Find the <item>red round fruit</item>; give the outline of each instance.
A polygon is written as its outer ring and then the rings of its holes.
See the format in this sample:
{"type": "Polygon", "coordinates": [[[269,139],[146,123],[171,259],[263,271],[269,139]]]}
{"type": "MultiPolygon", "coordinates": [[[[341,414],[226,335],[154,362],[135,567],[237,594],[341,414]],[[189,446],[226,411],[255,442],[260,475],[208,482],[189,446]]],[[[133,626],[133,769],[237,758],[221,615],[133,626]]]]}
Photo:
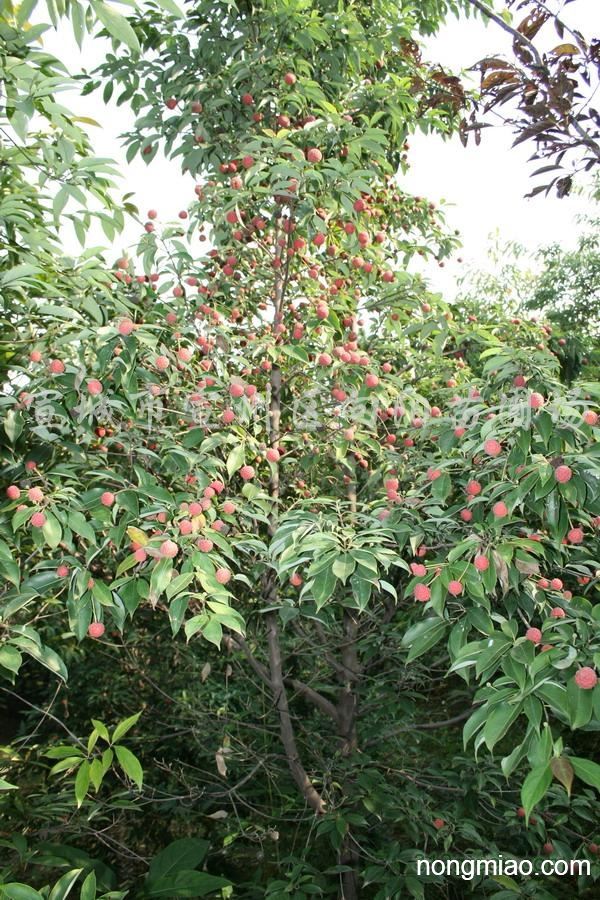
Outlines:
{"type": "Polygon", "coordinates": [[[101,622],[96,621],[91,623],[88,628],[88,635],[92,638],[97,639],[102,637],[105,632],[105,625],[101,622]]]}
{"type": "Polygon", "coordinates": [[[414,589],[414,596],[417,601],[422,602],[426,602],[430,599],[431,595],[431,591],[429,587],[422,583],[418,583],[414,589]]]}
{"type": "Polygon", "coordinates": [[[593,689],[598,682],[598,676],[593,668],[586,666],[578,670],[574,679],[577,686],[582,689],[587,690],[593,689]]]}
{"type": "Polygon", "coordinates": [[[562,484],[567,482],[571,479],[572,475],[572,471],[567,465],[561,465],[556,468],[554,473],[556,481],[562,484]]]}
{"type": "Polygon", "coordinates": [[[529,627],[525,633],[525,638],[533,643],[537,645],[541,642],[542,638],[542,633],[540,629],[533,627],[529,627]]]}
{"type": "Polygon", "coordinates": [[[170,540],[165,540],[160,546],[160,553],[162,557],[168,558],[172,558],[176,557],[179,551],[179,547],[174,541],[170,540]]]}

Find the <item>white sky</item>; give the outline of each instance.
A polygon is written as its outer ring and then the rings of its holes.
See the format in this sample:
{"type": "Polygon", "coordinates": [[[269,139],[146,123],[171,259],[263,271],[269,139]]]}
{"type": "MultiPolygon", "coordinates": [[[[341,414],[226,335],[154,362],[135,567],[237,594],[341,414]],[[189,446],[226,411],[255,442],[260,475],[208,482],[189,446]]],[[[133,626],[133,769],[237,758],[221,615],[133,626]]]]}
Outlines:
{"type": "MultiPolygon", "coordinates": [[[[423,270],[433,287],[451,295],[455,277],[468,265],[485,266],[489,235],[497,229],[503,238],[517,240],[530,247],[553,241],[571,245],[577,232],[574,216],[586,210],[586,200],[576,195],[561,200],[542,196],[527,200],[523,197],[534,185],[528,174],[537,166],[527,162],[532,146],[511,147],[512,135],[507,128],[484,129],[481,145],[463,148],[457,136],[448,141],[432,136],[414,135],[410,142],[411,168],[401,183],[403,188],[438,202],[443,198],[450,206],[447,212],[448,223],[460,230],[464,246],[461,252],[465,263],[450,262],[441,270],[433,262],[423,270]]],[[[179,161],[168,162],[159,153],[149,167],[138,157],[128,166],[118,136],[130,127],[134,117],[127,106],[103,105],[100,91],[86,97],[69,96],[67,104],[73,111],[96,119],[102,127],[89,129],[96,155],[115,158],[119,170],[126,172],[121,191],[132,191],[142,214],[149,208],[156,208],[163,219],[171,219],[190,202],[193,180],[179,172],[179,161]]],[[[456,22],[453,18],[427,46],[423,56],[457,72],[489,54],[510,53],[511,38],[492,23],[486,27],[480,19],[456,22]]],[[[44,47],[63,61],[73,74],[83,66],[89,71],[100,62],[111,43],[87,38],[80,53],[72,37],[69,24],[44,35],[44,47]]],[[[588,34],[600,34],[600,3],[596,0],[581,0],[565,8],[564,19],[588,34]]],[[[128,226],[117,253],[138,239],[139,229],[134,223],[128,226]]]]}

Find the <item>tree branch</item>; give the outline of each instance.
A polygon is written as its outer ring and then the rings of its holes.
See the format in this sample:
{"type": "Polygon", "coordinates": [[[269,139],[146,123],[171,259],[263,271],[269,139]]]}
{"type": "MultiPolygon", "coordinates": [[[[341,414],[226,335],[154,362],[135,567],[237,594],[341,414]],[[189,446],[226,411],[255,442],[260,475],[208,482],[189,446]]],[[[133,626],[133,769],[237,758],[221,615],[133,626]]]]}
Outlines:
{"type": "Polygon", "coordinates": [[[532,54],[538,67],[542,68],[546,68],[542,59],[537,49],[530,40],[506,22],[502,17],[480,0],[468,0],[469,3],[498,25],[502,29],[513,37],[513,39],[523,46],[527,47],[532,54]]]}

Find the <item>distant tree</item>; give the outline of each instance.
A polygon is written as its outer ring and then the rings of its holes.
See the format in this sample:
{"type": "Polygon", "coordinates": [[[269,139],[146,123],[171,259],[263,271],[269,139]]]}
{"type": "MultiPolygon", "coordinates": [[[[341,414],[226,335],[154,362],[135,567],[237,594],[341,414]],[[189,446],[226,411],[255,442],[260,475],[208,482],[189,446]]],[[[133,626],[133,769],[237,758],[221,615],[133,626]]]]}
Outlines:
{"type": "MultiPolygon", "coordinates": [[[[597,378],[600,356],[597,348],[600,335],[600,217],[594,213],[581,218],[582,229],[573,248],[566,248],[557,242],[543,246],[532,252],[518,242],[504,241],[497,235],[490,247],[487,267],[469,270],[460,281],[456,303],[464,313],[477,316],[481,323],[509,314],[514,317],[526,315],[545,319],[551,328],[550,347],[560,361],[561,377],[568,383],[584,372],[587,378],[597,378]]],[[[599,189],[593,188],[591,199],[597,202],[599,189]]]]}

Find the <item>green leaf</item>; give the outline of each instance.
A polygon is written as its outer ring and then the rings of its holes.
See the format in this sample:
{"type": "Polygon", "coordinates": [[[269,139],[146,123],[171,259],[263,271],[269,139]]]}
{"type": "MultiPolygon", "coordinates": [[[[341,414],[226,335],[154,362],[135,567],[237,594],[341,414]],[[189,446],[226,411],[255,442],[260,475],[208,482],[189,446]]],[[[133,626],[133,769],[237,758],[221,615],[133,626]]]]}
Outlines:
{"type": "Polygon", "coordinates": [[[22,663],[22,655],[16,648],[6,644],[0,647],[0,666],[9,670],[17,674],[22,663]]]}
{"type": "Polygon", "coordinates": [[[357,563],[350,553],[346,554],[342,554],[335,559],[332,565],[332,571],[334,575],[344,583],[345,583],[347,579],[354,571],[357,563]]]}
{"type": "Polygon", "coordinates": [[[75,795],[78,808],[81,806],[86,796],[90,781],[90,764],[88,760],[83,760],[79,767],[75,782],[75,795]]]}
{"type": "Polygon", "coordinates": [[[446,632],[447,626],[445,622],[437,617],[430,617],[418,623],[407,630],[402,639],[402,646],[410,648],[407,658],[407,662],[411,662],[420,656],[440,641],[446,632]]]}
{"type": "Polygon", "coordinates": [[[126,18],[100,0],[90,0],[91,6],[98,19],[105,27],[109,34],[117,40],[126,44],[133,52],[140,53],[140,48],[139,42],[132,27],[126,18]]]}
{"type": "Polygon", "coordinates": [[[46,515],[46,520],[42,528],[42,532],[46,541],[50,548],[55,549],[59,544],[62,538],[62,528],[59,522],[51,513],[47,512],[46,515]]]}
{"type": "Polygon", "coordinates": [[[19,643],[23,650],[47,668],[66,682],[68,678],[68,673],[65,665],[61,658],[50,648],[43,645],[39,647],[32,641],[25,644],[19,643]]]}
{"type": "Polygon", "coordinates": [[[226,463],[226,467],[229,477],[231,477],[245,464],[245,448],[244,444],[236,444],[231,450],[228,455],[226,463]]]}
{"type": "Polygon", "coordinates": [[[80,895],[80,900],[96,900],[97,886],[95,870],[91,870],[85,879],[82,885],[80,895]]]}
{"type": "Polygon", "coordinates": [[[593,702],[593,691],[589,690],[581,690],[572,678],[567,684],[567,698],[570,717],[571,728],[574,729],[580,728],[588,724],[592,716],[593,702]]]}
{"type": "Polygon", "coordinates": [[[157,4],[166,11],[179,18],[183,18],[185,14],[177,5],[173,0],[156,0],[157,4]]]}
{"type": "Polygon", "coordinates": [[[23,429],[23,420],[21,415],[17,410],[9,409],[4,420],[4,430],[10,442],[14,444],[20,435],[23,429]]]}
{"type": "Polygon", "coordinates": [[[0,777],[0,791],[13,790],[19,790],[18,786],[11,783],[5,780],[4,778],[0,777]]]}
{"type": "Polygon", "coordinates": [[[141,711],[118,723],[114,731],[112,737],[112,743],[118,742],[138,721],[143,711],[141,711]]]}
{"type": "Polygon", "coordinates": [[[536,805],[545,795],[552,781],[552,771],[550,765],[546,764],[532,769],[527,776],[521,788],[521,801],[526,813],[527,821],[531,812],[536,805]]]}
{"type": "MultiPolygon", "coordinates": [[[[189,870],[181,870],[174,876],[147,883],[146,892],[148,897],[157,898],[161,897],[166,899],[184,897],[204,897],[221,889],[231,886],[231,882],[223,878],[206,873],[189,870]]],[[[307,894],[307,885],[304,883],[302,895],[307,894]]]]}
{"type": "Polygon", "coordinates": [[[155,856],[151,862],[148,873],[148,880],[154,880],[160,878],[172,877],[182,869],[194,869],[204,860],[209,848],[209,842],[195,838],[182,838],[172,842],[155,856]]]}
{"type": "Polygon", "coordinates": [[[587,759],[569,756],[568,759],[572,766],[576,776],[587,784],[595,788],[600,792],[600,765],[587,759]]]}
{"type": "Polygon", "coordinates": [[[137,786],[141,791],[143,780],[143,771],[138,759],[132,752],[122,745],[117,745],[114,749],[120,766],[126,774],[137,786]]]}
{"type": "Polygon", "coordinates": [[[507,732],[519,715],[521,711],[521,704],[510,704],[506,702],[493,707],[489,714],[483,730],[483,738],[488,748],[491,752],[494,746],[507,732]]]}
{"type": "Polygon", "coordinates": [[[10,883],[6,884],[0,884],[0,889],[2,898],[8,900],[44,900],[43,895],[38,892],[31,887],[22,883],[10,883]]]}
{"type": "Polygon", "coordinates": [[[65,900],[76,883],[83,869],[78,867],[67,872],[56,882],[49,895],[48,900],[65,900]]]}
{"type": "Polygon", "coordinates": [[[323,606],[333,593],[337,582],[336,576],[329,565],[317,574],[312,582],[311,591],[318,610],[323,606]]]}
{"type": "Polygon", "coordinates": [[[165,558],[159,560],[155,565],[152,571],[150,582],[150,596],[156,599],[164,592],[172,577],[173,571],[173,560],[169,558],[165,558]]]}

